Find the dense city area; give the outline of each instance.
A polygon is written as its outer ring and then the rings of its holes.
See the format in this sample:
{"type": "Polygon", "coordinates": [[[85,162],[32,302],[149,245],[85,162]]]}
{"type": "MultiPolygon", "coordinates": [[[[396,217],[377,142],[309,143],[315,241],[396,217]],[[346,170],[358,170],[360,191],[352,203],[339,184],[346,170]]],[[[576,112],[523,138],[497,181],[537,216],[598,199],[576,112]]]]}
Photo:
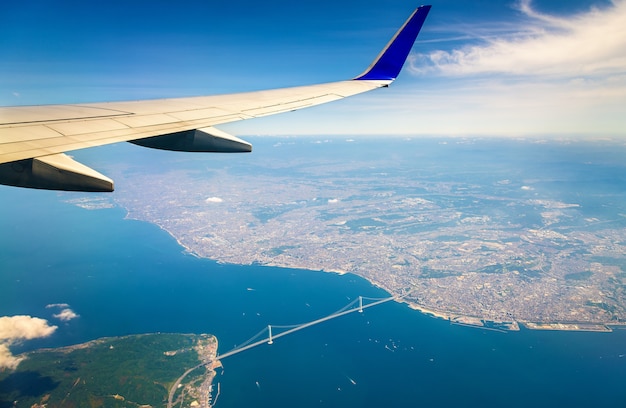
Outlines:
{"type": "Polygon", "coordinates": [[[115,201],[128,210],[128,217],[153,222],[173,235],[190,253],[226,263],[241,264],[261,264],[359,275],[394,295],[403,294],[410,305],[425,312],[463,323],[509,322],[508,328],[515,329],[519,321],[528,327],[579,330],[606,330],[605,325],[622,324],[626,319],[624,291],[626,242],[625,216],[607,202],[604,215],[586,213],[589,206],[576,201],[566,182],[562,191],[549,190],[539,174],[520,175],[500,162],[461,172],[452,166],[448,175],[444,164],[431,164],[429,169],[403,169],[401,165],[377,160],[322,160],[318,164],[308,156],[274,161],[267,158],[248,175],[240,169],[174,170],[156,176],[133,174],[115,201]]]}

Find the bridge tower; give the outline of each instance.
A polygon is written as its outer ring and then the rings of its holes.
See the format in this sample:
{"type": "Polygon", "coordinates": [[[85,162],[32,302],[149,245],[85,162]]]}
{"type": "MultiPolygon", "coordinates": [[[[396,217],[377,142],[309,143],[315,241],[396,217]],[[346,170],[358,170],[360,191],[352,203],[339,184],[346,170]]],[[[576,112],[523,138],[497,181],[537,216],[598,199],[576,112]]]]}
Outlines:
{"type": "Polygon", "coordinates": [[[272,334],[271,325],[268,325],[269,337],[268,345],[269,344],[273,344],[272,334]]]}
{"type": "Polygon", "coordinates": [[[362,296],[359,296],[359,313],[362,313],[363,311],[363,301],[362,296]]]}

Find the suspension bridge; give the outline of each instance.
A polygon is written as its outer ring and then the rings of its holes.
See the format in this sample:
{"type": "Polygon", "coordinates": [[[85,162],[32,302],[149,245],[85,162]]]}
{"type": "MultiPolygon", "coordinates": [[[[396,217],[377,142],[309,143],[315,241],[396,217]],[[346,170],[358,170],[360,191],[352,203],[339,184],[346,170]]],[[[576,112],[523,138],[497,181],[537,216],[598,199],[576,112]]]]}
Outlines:
{"type": "Polygon", "coordinates": [[[284,326],[285,325],[269,325],[246,341],[227,352],[222,354],[218,354],[214,360],[203,362],[185,371],[170,388],[167,407],[172,408],[174,395],[182,382],[187,375],[193,371],[203,366],[209,365],[241,352],[266,344],[273,344],[274,340],[307,328],[348,314],[357,312],[362,313],[364,309],[372,307],[394,300],[400,300],[405,296],[395,296],[384,298],[369,298],[360,296],[339,310],[331,314],[315,320],[301,324],[284,326]],[[267,333],[267,337],[257,340],[260,337],[267,333]],[[368,300],[373,302],[365,304],[363,300],[368,300]],[[286,330],[277,333],[276,330],[286,330]]]}

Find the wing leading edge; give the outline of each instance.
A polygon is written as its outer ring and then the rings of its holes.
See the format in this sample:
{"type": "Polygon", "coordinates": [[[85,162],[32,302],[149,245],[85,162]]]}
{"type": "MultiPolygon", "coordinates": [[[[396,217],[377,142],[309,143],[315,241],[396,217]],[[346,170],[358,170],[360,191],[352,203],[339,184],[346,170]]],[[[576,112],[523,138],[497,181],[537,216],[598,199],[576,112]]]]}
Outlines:
{"type": "Polygon", "coordinates": [[[333,101],[386,86],[395,80],[401,70],[431,7],[421,6],[415,10],[365,72],[351,80],[315,85],[224,95],[139,101],[68,105],[0,107],[0,184],[33,188],[78,191],[113,191],[113,180],[71,159],[63,152],[118,142],[129,141],[142,146],[168,150],[210,152],[251,152],[251,144],[213,127],[216,125],[296,110],[333,101]]]}

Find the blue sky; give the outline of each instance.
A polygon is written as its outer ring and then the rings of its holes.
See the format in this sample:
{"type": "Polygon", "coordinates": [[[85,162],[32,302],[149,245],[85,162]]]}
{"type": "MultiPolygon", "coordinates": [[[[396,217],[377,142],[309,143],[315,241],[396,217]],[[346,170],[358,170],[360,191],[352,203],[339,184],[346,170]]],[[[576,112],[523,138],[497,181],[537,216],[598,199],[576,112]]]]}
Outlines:
{"type": "MultiPolygon", "coordinates": [[[[362,72],[417,5],[404,0],[368,1],[287,0],[214,2],[210,1],[95,2],[7,0],[0,5],[0,105],[93,102],[237,92],[348,79],[362,72]]],[[[550,135],[605,137],[626,134],[626,0],[507,0],[432,0],[433,7],[404,70],[392,87],[308,110],[228,125],[222,128],[239,135],[365,134],[537,136],[550,135]]]]}

